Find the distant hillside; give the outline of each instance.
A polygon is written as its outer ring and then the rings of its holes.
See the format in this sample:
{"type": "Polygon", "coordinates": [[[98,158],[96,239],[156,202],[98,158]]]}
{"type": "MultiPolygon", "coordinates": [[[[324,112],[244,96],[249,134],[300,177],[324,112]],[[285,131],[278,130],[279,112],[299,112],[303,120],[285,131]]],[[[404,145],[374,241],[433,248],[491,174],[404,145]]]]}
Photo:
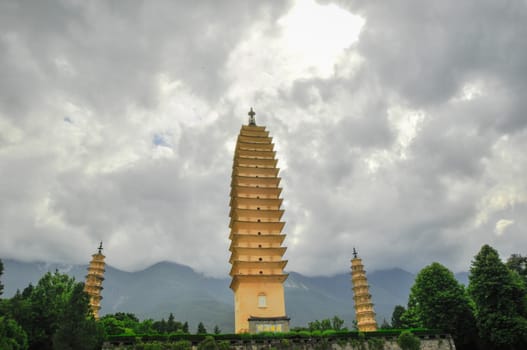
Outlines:
{"type": "MultiPolygon", "coordinates": [[[[209,278],[192,270],[190,267],[174,263],[161,262],[139,272],[127,272],[107,266],[105,277],[101,313],[132,312],[143,318],[152,318],[159,319],[173,312],[178,320],[189,321],[192,331],[196,328],[199,321],[203,321],[210,331],[217,324],[224,332],[233,331],[233,296],[229,286],[230,279],[209,278]]],[[[287,312],[293,327],[306,325],[309,321],[330,317],[337,315],[346,321],[346,326],[351,327],[354,314],[351,288],[350,275],[345,273],[329,277],[308,277],[291,271],[285,285],[285,292],[287,312]]],[[[401,269],[394,269],[369,272],[368,276],[378,321],[389,320],[395,304],[406,305],[409,291],[414,279],[414,275],[401,269]]],[[[30,283],[35,284],[45,272],[59,270],[83,282],[87,266],[34,263],[24,263],[5,259],[3,282],[5,286],[4,297],[10,297],[19,289],[23,289],[30,283]]],[[[457,276],[464,284],[467,278],[465,273],[457,276]]]]}

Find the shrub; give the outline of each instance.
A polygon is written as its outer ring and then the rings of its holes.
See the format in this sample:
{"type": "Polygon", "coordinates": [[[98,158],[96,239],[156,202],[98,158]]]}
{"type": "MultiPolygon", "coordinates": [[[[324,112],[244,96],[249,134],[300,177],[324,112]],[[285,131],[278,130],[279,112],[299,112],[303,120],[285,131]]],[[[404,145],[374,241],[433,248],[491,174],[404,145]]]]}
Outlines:
{"type": "Polygon", "coordinates": [[[215,337],[210,336],[206,336],[204,340],[198,344],[198,350],[218,350],[218,347],[214,338],[215,337]]]}
{"type": "Polygon", "coordinates": [[[192,344],[190,341],[186,340],[181,340],[174,342],[171,346],[171,350],[189,350],[192,348],[192,344]]]}
{"type": "Polygon", "coordinates": [[[224,340],[222,341],[217,342],[218,348],[220,350],[230,350],[231,348],[230,342],[224,340]]]}
{"type": "Polygon", "coordinates": [[[420,339],[413,334],[412,332],[408,331],[403,331],[399,336],[397,342],[399,346],[400,346],[402,350],[419,350],[420,348],[420,339]]]}

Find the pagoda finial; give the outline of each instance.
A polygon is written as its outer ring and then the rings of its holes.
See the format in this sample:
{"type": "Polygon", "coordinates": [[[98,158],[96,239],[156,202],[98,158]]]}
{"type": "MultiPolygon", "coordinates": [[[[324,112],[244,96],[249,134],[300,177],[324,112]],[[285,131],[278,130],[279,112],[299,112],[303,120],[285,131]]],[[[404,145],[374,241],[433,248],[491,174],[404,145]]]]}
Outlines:
{"type": "Polygon", "coordinates": [[[98,253],[101,254],[102,254],[103,246],[103,244],[101,240],[99,247],[98,248],[98,253]]]}
{"type": "Polygon", "coordinates": [[[355,259],[358,257],[358,254],[354,246],[353,251],[353,255],[355,259]]]}
{"type": "Polygon", "coordinates": [[[254,126],[256,126],[255,118],[254,117],[256,113],[254,112],[252,107],[251,106],[249,113],[248,111],[249,119],[249,125],[254,126]]]}

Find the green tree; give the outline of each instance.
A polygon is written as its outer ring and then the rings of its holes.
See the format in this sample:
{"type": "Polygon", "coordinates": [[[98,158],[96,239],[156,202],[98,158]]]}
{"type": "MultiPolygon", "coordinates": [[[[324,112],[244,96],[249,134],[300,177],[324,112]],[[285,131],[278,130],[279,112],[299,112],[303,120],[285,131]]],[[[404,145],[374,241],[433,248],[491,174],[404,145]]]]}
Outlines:
{"type": "Polygon", "coordinates": [[[6,316],[0,316],[0,349],[5,350],[24,350],[28,349],[28,345],[27,336],[25,332],[16,321],[6,316]]]}
{"type": "Polygon", "coordinates": [[[322,319],[320,323],[320,330],[325,331],[323,330],[328,330],[332,329],[332,324],[330,319],[322,319]]]}
{"type": "Polygon", "coordinates": [[[398,345],[399,345],[402,350],[419,350],[420,348],[420,339],[414,335],[414,334],[409,331],[402,331],[397,340],[398,345]]]}
{"type": "Polygon", "coordinates": [[[320,321],[316,320],[308,323],[308,327],[309,331],[321,330],[321,325],[320,321]]]}
{"type": "Polygon", "coordinates": [[[100,323],[101,323],[104,329],[106,335],[115,335],[124,334],[131,335],[136,334],[153,333],[153,330],[149,332],[144,332],[144,328],[142,327],[140,322],[136,315],[132,313],[118,312],[114,314],[107,314],[100,319],[100,323]]]}
{"type": "Polygon", "coordinates": [[[454,339],[457,348],[470,347],[474,345],[476,333],[475,321],[471,307],[469,298],[463,286],[457,282],[452,272],[442,265],[435,262],[420,271],[416,277],[415,282],[411,289],[410,300],[408,308],[412,314],[416,316],[419,321],[419,325],[432,329],[439,329],[450,333],[454,339]]]}
{"type": "Polygon", "coordinates": [[[484,245],[472,262],[469,278],[469,292],[475,304],[477,325],[480,337],[489,349],[527,349],[527,321],[525,317],[527,313],[526,289],[523,281],[515,271],[511,271],[501,260],[497,251],[488,245],[484,245]]]}
{"type": "Polygon", "coordinates": [[[154,333],[153,322],[155,322],[151,319],[146,319],[139,323],[135,331],[138,334],[149,334],[154,333]]]}
{"type": "Polygon", "coordinates": [[[213,331],[214,333],[215,334],[221,334],[221,330],[216,324],[213,331]]]}
{"type": "Polygon", "coordinates": [[[519,254],[512,254],[508,259],[506,263],[506,266],[510,269],[517,272],[524,280],[527,284],[527,256],[523,256],[519,254]]]}
{"type": "Polygon", "coordinates": [[[203,323],[201,322],[199,322],[197,329],[197,333],[195,334],[207,334],[207,331],[203,323]]]}
{"type": "Polygon", "coordinates": [[[343,329],[344,321],[337,316],[336,315],[332,318],[331,323],[331,328],[336,331],[344,330],[343,329]]]}
{"type": "Polygon", "coordinates": [[[214,338],[215,337],[210,336],[206,336],[204,340],[198,344],[198,350],[218,350],[218,347],[214,338]]]}
{"type": "Polygon", "coordinates": [[[189,330],[189,326],[187,321],[186,320],[183,324],[182,329],[183,333],[189,334],[190,333],[189,330]]]}
{"type": "Polygon", "coordinates": [[[396,329],[400,329],[404,327],[401,318],[404,313],[406,310],[404,306],[400,305],[396,305],[394,308],[391,319],[391,327],[396,329]]]}
{"type": "Polygon", "coordinates": [[[167,333],[174,332],[177,330],[175,318],[173,314],[174,313],[170,313],[168,318],[167,321],[167,330],[166,328],[167,333]]]}
{"type": "Polygon", "coordinates": [[[15,294],[11,299],[3,300],[2,305],[2,312],[6,317],[11,318],[17,322],[24,330],[27,334],[28,332],[26,326],[31,324],[33,316],[30,302],[29,297],[34,287],[31,284],[27,287],[26,287],[22,293],[18,289],[15,294]]]}
{"type": "MultiPolygon", "coordinates": [[[[3,274],[3,270],[4,268],[2,260],[0,258],[0,278],[3,274]]],[[[0,297],[3,293],[4,285],[2,283],[0,279],[0,297]]]]}
{"type": "Polygon", "coordinates": [[[52,350],[52,338],[60,323],[60,318],[64,311],[76,283],[74,279],[57,271],[54,273],[47,272],[39,281],[36,286],[29,285],[22,293],[17,292],[15,296],[8,301],[6,307],[10,316],[24,329],[27,334],[30,350],[52,350]]]}
{"type": "Polygon", "coordinates": [[[101,318],[99,322],[103,328],[106,335],[120,335],[126,333],[126,329],[125,325],[123,321],[119,320],[112,315],[105,315],[105,316],[101,318]]]}
{"type": "Polygon", "coordinates": [[[61,316],[58,328],[53,337],[53,350],[91,350],[100,349],[103,337],[102,330],[97,324],[91,312],[89,305],[89,297],[84,291],[84,283],[77,283],[74,288],[61,316]]]}
{"type": "Polygon", "coordinates": [[[167,332],[167,323],[163,317],[161,320],[162,321],[155,321],[152,326],[158,333],[162,334],[167,332]]]}
{"type": "Polygon", "coordinates": [[[166,332],[168,333],[180,331],[182,328],[182,323],[175,320],[174,314],[170,313],[166,324],[166,332]]]}
{"type": "Polygon", "coordinates": [[[417,304],[418,304],[414,295],[411,292],[408,301],[408,307],[401,316],[401,328],[415,328],[424,327],[423,323],[418,313],[417,304]]]}

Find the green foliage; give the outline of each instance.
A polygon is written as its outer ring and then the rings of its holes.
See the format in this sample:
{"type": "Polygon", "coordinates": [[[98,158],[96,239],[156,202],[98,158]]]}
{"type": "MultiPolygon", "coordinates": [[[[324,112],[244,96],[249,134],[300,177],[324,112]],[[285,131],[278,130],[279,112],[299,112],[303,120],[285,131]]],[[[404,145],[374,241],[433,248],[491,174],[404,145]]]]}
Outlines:
{"type": "Polygon", "coordinates": [[[189,350],[192,348],[192,344],[190,341],[186,340],[179,340],[181,341],[177,341],[171,345],[171,350],[189,350]]]}
{"type": "Polygon", "coordinates": [[[335,316],[331,319],[324,319],[320,321],[318,320],[313,321],[308,323],[308,328],[310,332],[317,331],[333,330],[337,331],[345,329],[343,327],[344,321],[337,316],[335,316]]]}
{"type": "Polygon", "coordinates": [[[367,342],[368,344],[368,350],[383,350],[384,348],[384,340],[379,338],[369,338],[367,342]]]}
{"type": "MultiPolygon", "coordinates": [[[[3,274],[3,270],[4,268],[2,260],[0,258],[0,278],[3,274]]],[[[3,293],[4,286],[1,282],[1,279],[0,281],[0,297],[3,293]]]]}
{"type": "Polygon", "coordinates": [[[28,347],[27,335],[24,331],[16,321],[8,317],[4,316],[0,316],[0,349],[5,350],[26,350],[28,347]]]}
{"type": "Polygon", "coordinates": [[[196,335],[197,334],[207,334],[207,331],[203,323],[201,322],[199,322],[197,329],[196,335]]]}
{"type": "Polygon", "coordinates": [[[36,286],[29,285],[22,293],[17,292],[15,296],[6,302],[6,308],[8,313],[24,330],[28,337],[29,349],[48,350],[52,350],[52,338],[59,326],[61,316],[64,312],[69,301],[72,292],[76,284],[73,278],[57,271],[54,273],[47,273],[41,278],[36,286]]]}
{"type": "Polygon", "coordinates": [[[490,349],[521,348],[527,348],[527,293],[524,281],[520,277],[517,272],[510,270],[500,259],[497,251],[488,245],[484,245],[474,259],[470,270],[469,281],[469,292],[474,302],[476,310],[476,319],[480,337],[490,349]]]}
{"type": "Polygon", "coordinates": [[[419,350],[420,348],[420,339],[413,334],[412,332],[408,331],[402,331],[397,340],[398,345],[400,346],[402,350],[419,350]]]}
{"type": "Polygon", "coordinates": [[[191,332],[189,332],[189,327],[188,322],[185,321],[182,326],[182,331],[187,334],[191,332]]]}
{"type": "Polygon", "coordinates": [[[136,325],[135,332],[138,334],[150,334],[154,332],[153,323],[155,322],[151,319],[146,319],[136,325]]]}
{"type": "Polygon", "coordinates": [[[333,330],[338,331],[342,330],[343,328],[344,322],[345,321],[339,318],[339,317],[335,315],[332,319],[331,321],[332,327],[333,330]]]}
{"type": "Polygon", "coordinates": [[[220,334],[221,332],[221,330],[216,324],[213,331],[215,335],[216,334],[220,334]]]}
{"type": "Polygon", "coordinates": [[[476,335],[476,326],[468,295],[462,285],[457,282],[452,272],[442,265],[435,262],[420,271],[416,277],[415,282],[411,289],[409,300],[408,312],[411,317],[415,317],[416,324],[431,329],[439,329],[447,332],[452,335],[458,347],[459,348],[473,343],[476,335]]]}
{"type": "Polygon", "coordinates": [[[220,350],[230,350],[231,348],[230,342],[228,341],[222,340],[217,342],[218,348],[220,350]]]}
{"type": "Polygon", "coordinates": [[[103,335],[102,328],[98,326],[93,316],[89,307],[89,297],[84,291],[84,283],[79,283],[75,285],[71,295],[62,315],[61,315],[58,328],[53,337],[53,350],[68,350],[72,349],[81,350],[92,350],[99,349],[102,343],[103,335]]]}
{"type": "MultiPolygon", "coordinates": [[[[81,283],[76,283],[74,279],[57,271],[53,273],[46,273],[39,281],[36,286],[29,285],[22,293],[18,292],[10,299],[4,300],[2,310],[7,315],[5,319],[12,318],[23,330],[27,336],[27,345],[30,350],[75,349],[96,349],[102,340],[102,328],[98,327],[90,312],[88,297],[83,290],[85,286],[81,283]]],[[[10,348],[3,343],[0,349],[10,348]]]]}
{"type": "Polygon", "coordinates": [[[314,350],[329,350],[332,348],[326,338],[322,338],[317,342],[316,342],[314,346],[314,350]]]}
{"type": "Polygon", "coordinates": [[[180,331],[182,330],[182,323],[175,320],[174,314],[170,313],[166,324],[166,332],[169,333],[180,331]]]}
{"type": "Polygon", "coordinates": [[[140,321],[135,314],[118,312],[114,314],[108,314],[102,317],[99,321],[103,328],[106,336],[110,336],[124,334],[130,335],[143,334],[164,333],[154,328],[154,321],[151,319],[140,321]]]}
{"type": "Polygon", "coordinates": [[[523,256],[519,254],[512,254],[508,259],[506,263],[506,265],[509,269],[517,272],[523,279],[526,284],[527,284],[527,256],[523,256]]]}
{"type": "Polygon", "coordinates": [[[204,340],[198,344],[198,350],[218,350],[218,347],[214,338],[215,337],[210,336],[206,336],[204,340]]]}
{"type": "Polygon", "coordinates": [[[394,328],[398,329],[403,328],[403,323],[401,319],[402,316],[406,310],[404,306],[398,305],[397,304],[394,308],[392,315],[391,322],[391,327],[394,328]]]}
{"type": "Polygon", "coordinates": [[[154,321],[152,325],[152,327],[156,332],[161,334],[166,333],[167,333],[167,323],[165,319],[163,318],[159,321],[154,321]]]}
{"type": "Polygon", "coordinates": [[[143,350],[163,350],[166,348],[159,342],[153,342],[149,343],[141,344],[143,350]]]}
{"type": "Polygon", "coordinates": [[[110,315],[106,315],[100,319],[100,323],[102,326],[106,335],[118,335],[123,334],[126,332],[126,328],[124,322],[110,315]]]}

